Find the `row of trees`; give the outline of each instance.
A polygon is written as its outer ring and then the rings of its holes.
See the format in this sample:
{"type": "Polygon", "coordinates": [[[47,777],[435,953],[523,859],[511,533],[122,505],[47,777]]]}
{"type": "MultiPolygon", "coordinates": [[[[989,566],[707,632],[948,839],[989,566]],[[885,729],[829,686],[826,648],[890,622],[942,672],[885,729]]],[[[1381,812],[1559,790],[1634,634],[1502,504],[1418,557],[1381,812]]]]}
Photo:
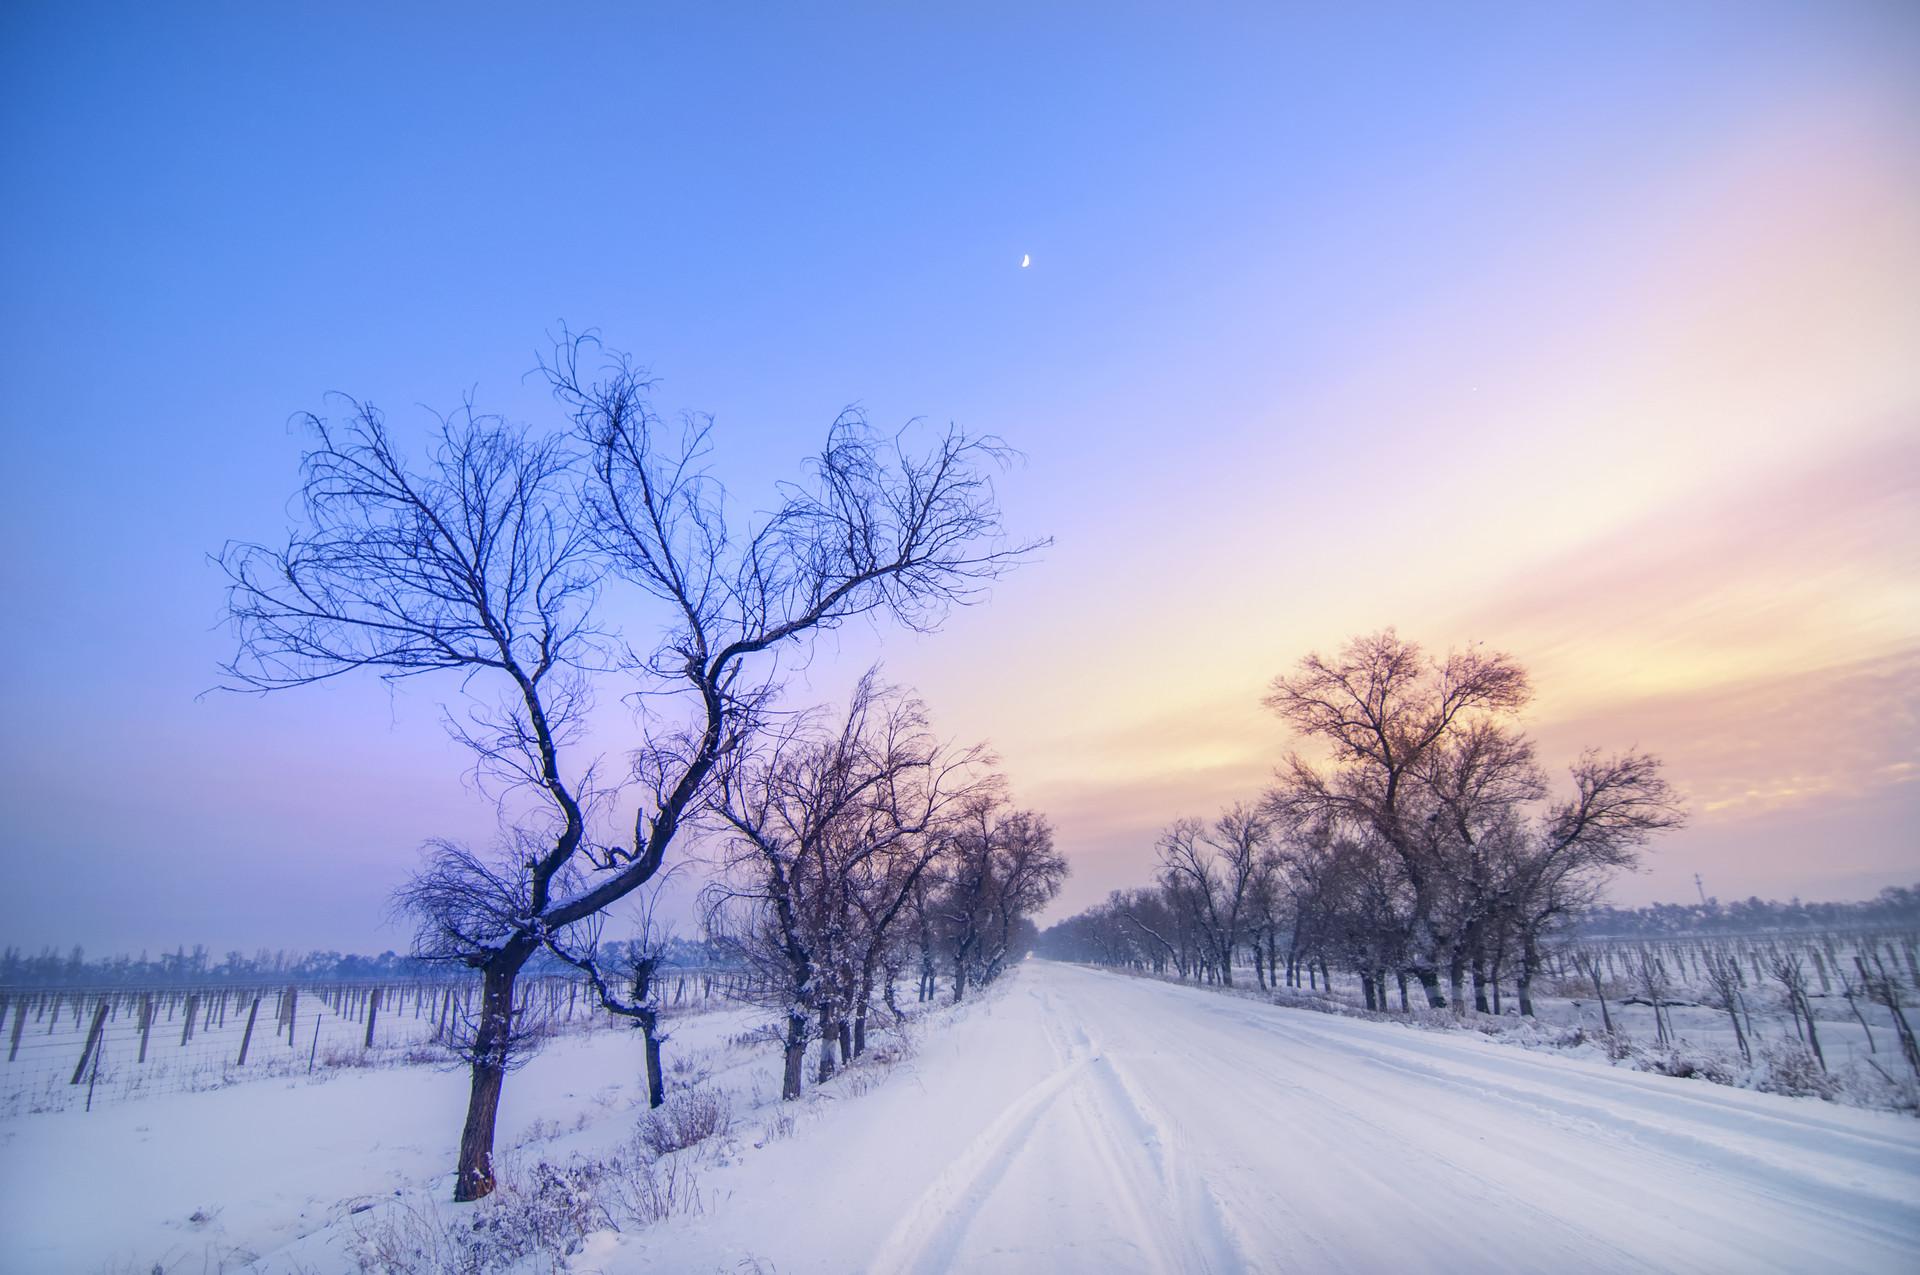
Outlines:
{"type": "Polygon", "coordinates": [[[1597,937],[1659,937],[1715,934],[1742,935],[1790,931],[1850,931],[1883,928],[1909,928],[1920,922],[1920,885],[1884,887],[1873,899],[1854,901],[1761,900],[1758,896],[1726,903],[1712,897],[1699,904],[1659,903],[1628,909],[1597,905],[1582,915],[1575,924],[1580,934],[1597,937]]]}
{"type": "MultiPolygon", "coordinates": [[[[32,956],[11,945],[0,951],[0,986],[139,986],[272,983],[321,984],[361,981],[390,983],[459,977],[459,971],[390,950],[374,956],[317,949],[303,954],[284,950],[258,949],[252,957],[231,949],[217,963],[203,944],[155,956],[125,954],[89,959],[77,944],[64,955],[49,946],[32,956]]],[[[724,954],[700,941],[673,937],[660,953],[667,964],[683,970],[709,969],[724,960],[724,954]]],[[[568,966],[551,956],[535,956],[522,973],[568,973],[568,966]]]]}
{"type": "Polygon", "coordinates": [[[818,1040],[818,1081],[864,1051],[876,993],[891,1014],[896,981],[917,951],[919,998],[933,996],[937,961],[945,960],[956,1002],[971,984],[991,981],[1033,938],[1031,916],[1055,896],[1067,871],[1044,817],[1008,807],[1004,784],[983,748],[945,746],[930,731],[924,704],[896,689],[882,686],[871,671],[856,687],[847,714],[835,721],[808,714],[729,756],[710,799],[711,813],[729,833],[717,872],[703,894],[709,934],[755,971],[749,985],[782,1017],[783,1099],[800,1096],[807,1043],[818,1040]]]}
{"type": "Polygon", "coordinates": [[[462,1035],[472,1080],[456,1175],[455,1200],[473,1200],[493,1190],[492,1136],[503,1080],[529,1043],[514,1014],[514,980],[542,950],[583,969],[617,1011],[644,1014],[604,963],[599,933],[610,908],[644,898],[689,830],[710,813],[736,757],[752,754],[775,717],[783,669],[814,636],[859,615],[928,630],[1038,545],[1004,539],[990,473],[1006,454],[999,442],[948,430],[920,440],[878,435],[852,412],[837,419],[801,481],[779,489],[770,512],[744,521],[728,512],[723,488],[707,467],[709,418],[662,419],[651,406],[649,380],[623,355],[602,357],[594,341],[564,337],[540,367],[569,421],[541,432],[464,409],[440,421],[425,459],[412,459],[371,404],[349,401],[342,421],[310,416],[296,527],[282,545],[229,544],[220,555],[237,643],[227,685],[262,692],[312,685],[366,669],[392,680],[442,676],[463,696],[445,716],[503,814],[501,844],[487,848],[441,841],[399,899],[419,923],[416,955],[478,970],[483,982],[479,1011],[462,1035]],[[594,697],[611,685],[636,712],[625,767],[606,768],[586,747],[594,697]],[[613,617],[644,617],[622,631],[613,617]]]}
{"type": "Polygon", "coordinates": [[[1231,985],[1241,955],[1260,983],[1315,984],[1334,964],[1358,973],[1369,1008],[1385,1008],[1390,975],[1405,1006],[1409,979],[1429,1006],[1465,1008],[1469,977],[1475,1008],[1489,1009],[1503,978],[1512,977],[1522,1013],[1532,1013],[1530,991],[1547,937],[1590,908],[1608,875],[1631,866],[1650,837],[1683,821],[1682,811],[1655,758],[1640,752],[1582,754],[1557,797],[1516,719],[1532,694],[1525,671],[1505,655],[1468,648],[1434,660],[1390,630],[1355,640],[1331,660],[1314,653],[1274,683],[1266,702],[1317,755],[1293,752],[1278,769],[1276,785],[1258,802],[1234,807],[1210,824],[1187,820],[1172,825],[1158,844],[1158,880],[1145,889],[1121,893],[1043,935],[1043,951],[1072,958],[1143,964],[1231,985]]]}
{"type": "Polygon", "coordinates": [[[89,960],[78,944],[63,955],[49,946],[30,956],[12,945],[0,952],[0,986],[142,985],[275,982],[298,983],[383,979],[390,981],[433,977],[436,969],[410,957],[390,951],[371,956],[317,950],[305,954],[259,948],[253,956],[231,949],[217,962],[203,944],[152,957],[143,951],[139,956],[119,955],[89,960]]]}

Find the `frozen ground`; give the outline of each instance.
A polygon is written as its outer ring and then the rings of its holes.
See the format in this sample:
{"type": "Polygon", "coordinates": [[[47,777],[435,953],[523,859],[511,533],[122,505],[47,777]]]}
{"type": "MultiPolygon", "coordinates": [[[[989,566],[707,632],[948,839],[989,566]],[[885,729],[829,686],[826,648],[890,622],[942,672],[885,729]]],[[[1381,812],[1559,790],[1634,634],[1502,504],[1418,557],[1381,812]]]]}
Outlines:
{"type": "MultiPolygon", "coordinates": [[[[1449,1034],[1289,1010],[1199,990],[1054,964],[1027,963],[985,998],[925,1026],[911,1058],[890,1068],[860,1069],[808,1099],[792,1136],[771,1136],[773,1051],[731,1041],[745,1021],[735,1012],[684,1020],[673,1046],[736,1096],[735,1135],[700,1153],[701,1212],[648,1228],[593,1234],[562,1269],[584,1271],[1448,1271],[1471,1270],[1904,1271],[1920,1269],[1920,1121],[1635,1072],[1449,1034]]],[[[458,1211],[443,1203],[447,1151],[463,1097],[460,1077],[412,1069],[158,1098],[92,1114],[59,1112],[0,1121],[0,1249],[10,1271],[216,1269],[221,1259],[260,1253],[264,1270],[351,1271],[367,1230],[398,1209],[458,1211]]],[[[559,1043],[509,1083],[502,1142],[542,1156],[592,1155],[627,1138],[634,1123],[633,1041],[610,1033],[559,1043]]]]}

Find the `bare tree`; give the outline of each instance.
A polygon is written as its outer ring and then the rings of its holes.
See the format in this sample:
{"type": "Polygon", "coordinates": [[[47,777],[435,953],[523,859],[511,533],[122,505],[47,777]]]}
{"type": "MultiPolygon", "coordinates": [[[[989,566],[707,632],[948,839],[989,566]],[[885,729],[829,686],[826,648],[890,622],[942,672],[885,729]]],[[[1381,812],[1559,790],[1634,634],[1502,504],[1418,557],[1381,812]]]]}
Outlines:
{"type": "Polygon", "coordinates": [[[786,488],[777,509],[738,531],[726,516],[721,485],[705,468],[709,422],[695,418],[668,429],[651,409],[646,381],[623,356],[609,356],[597,378],[582,365],[598,348],[591,340],[567,338],[543,370],[574,421],[571,438],[540,438],[469,411],[442,423],[437,448],[418,472],[401,459],[376,411],[358,403],[344,432],[310,417],[320,442],[303,459],[305,524],[282,549],[232,544],[223,553],[240,652],[227,669],[235,684],[260,691],[319,681],[364,667],[394,678],[438,670],[462,673],[478,706],[454,734],[475,750],[483,773],[536,796],[504,857],[441,844],[400,899],[420,920],[420,954],[465,962],[483,973],[482,1007],[467,1048],[474,1075],[456,1178],[455,1200],[475,1200],[493,1189],[492,1141],[501,1085],[514,1056],[513,983],[532,954],[629,896],[655,876],[684,821],[698,814],[715,765],[756,731],[779,683],[771,655],[856,615],[877,615],[928,630],[1037,545],[1005,543],[988,472],[1007,455],[999,443],[947,430],[922,451],[876,435],[852,414],[835,422],[805,484],[786,488]],[[643,795],[630,840],[591,838],[589,820],[607,798],[589,766],[567,773],[561,751],[579,738],[591,674],[609,652],[641,685],[649,712],[633,770],[643,795]],[[602,639],[591,618],[599,588],[617,577],[665,605],[669,618],[651,645],[602,639]],[[500,702],[485,700],[481,680],[504,688],[500,702]]]}
{"type": "MultiPolygon", "coordinates": [[[[1707,950],[1705,969],[1709,1002],[1727,1013],[1741,1054],[1749,1063],[1752,1059],[1752,1050],[1740,1022],[1741,979],[1735,958],[1718,948],[1707,950]]],[[[1868,1036],[1871,1045],[1871,1032],[1868,1036]]]]}
{"type": "Polygon", "coordinates": [[[1485,715],[1517,711],[1532,694],[1525,673],[1506,655],[1469,650],[1433,662],[1390,629],[1350,643],[1334,661],[1310,653],[1292,676],[1277,677],[1265,702],[1302,735],[1325,744],[1332,754],[1329,766],[1315,766],[1297,753],[1286,759],[1272,801],[1276,813],[1296,821],[1346,824],[1372,835],[1397,861],[1412,889],[1410,966],[1434,1008],[1446,1005],[1437,977],[1443,953],[1439,926],[1446,884],[1434,843],[1442,814],[1420,777],[1439,751],[1467,736],[1485,715]]]}
{"type": "Polygon", "coordinates": [[[641,1033],[649,1108],[660,1108],[666,1099],[660,1049],[669,1037],[659,1030],[661,1003],[661,975],[671,933],[656,915],[667,873],[663,874],[638,893],[637,921],[629,938],[613,944],[601,943],[605,915],[598,915],[574,927],[563,937],[549,942],[549,948],[564,961],[582,970],[601,1005],[611,1013],[629,1019],[641,1033]]]}
{"type": "Polygon", "coordinates": [[[1162,837],[1159,848],[1162,876],[1172,900],[1189,910],[1209,946],[1209,959],[1223,985],[1233,986],[1233,955],[1243,936],[1244,917],[1264,866],[1271,827],[1268,817],[1254,808],[1238,804],[1220,816],[1211,827],[1191,819],[1178,821],[1162,837]]]}
{"type": "Polygon", "coordinates": [[[1685,814],[1678,796],[1661,775],[1659,759],[1634,751],[1609,758],[1589,749],[1571,769],[1573,796],[1549,809],[1542,822],[1513,856],[1502,904],[1513,921],[1521,948],[1517,987],[1522,1015],[1532,1015],[1531,984],[1541,965],[1541,943],[1550,926],[1593,902],[1609,874],[1635,866],[1641,849],[1657,833],[1684,825],[1685,814]]]}
{"type": "Polygon", "coordinates": [[[944,843],[950,812],[1000,784],[983,770],[989,757],[982,748],[950,749],[932,737],[922,703],[880,683],[872,670],[855,687],[846,715],[830,730],[817,714],[796,717],[755,747],[738,749],[724,760],[709,802],[712,814],[729,832],[719,874],[704,891],[710,929],[754,967],[767,999],[784,1013],[784,1099],[799,1097],[806,1046],[813,1037],[821,1040],[818,1080],[832,1077],[836,1046],[846,1060],[861,1050],[876,972],[893,926],[944,843]]]}
{"type": "Polygon", "coordinates": [[[1774,949],[1767,953],[1767,971],[1782,987],[1785,999],[1796,1028],[1803,1036],[1823,1072],[1827,1069],[1808,992],[1807,977],[1803,961],[1798,951],[1774,949]]]}
{"type": "Polygon", "coordinates": [[[970,801],[951,838],[948,868],[933,908],[940,919],[953,972],[953,1001],[961,1002],[969,985],[992,982],[1025,943],[1038,936],[1030,920],[1058,893],[1069,868],[1054,847],[1051,826],[1033,811],[1008,809],[997,793],[970,801]]]}

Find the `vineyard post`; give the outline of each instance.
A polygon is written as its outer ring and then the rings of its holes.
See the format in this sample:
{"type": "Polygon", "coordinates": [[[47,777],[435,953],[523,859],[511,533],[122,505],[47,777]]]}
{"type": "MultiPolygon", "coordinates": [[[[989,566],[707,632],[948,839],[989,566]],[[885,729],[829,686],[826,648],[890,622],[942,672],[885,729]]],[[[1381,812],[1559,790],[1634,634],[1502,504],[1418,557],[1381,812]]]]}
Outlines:
{"type": "Polygon", "coordinates": [[[244,1031],[236,1066],[244,1066],[255,1024],[262,995],[256,994],[252,1003],[244,1031]]]}
{"type": "Polygon", "coordinates": [[[98,1003],[91,1028],[88,1033],[81,1057],[70,1081],[70,1086],[79,1084],[85,1072],[88,1063],[97,1050],[104,1027],[108,1005],[107,999],[104,995],[98,1003]]]}
{"type": "Polygon", "coordinates": [[[142,998],[140,1025],[140,1042],[137,1062],[143,1064],[147,1056],[150,1032],[155,1014],[151,994],[144,994],[142,998]]]}

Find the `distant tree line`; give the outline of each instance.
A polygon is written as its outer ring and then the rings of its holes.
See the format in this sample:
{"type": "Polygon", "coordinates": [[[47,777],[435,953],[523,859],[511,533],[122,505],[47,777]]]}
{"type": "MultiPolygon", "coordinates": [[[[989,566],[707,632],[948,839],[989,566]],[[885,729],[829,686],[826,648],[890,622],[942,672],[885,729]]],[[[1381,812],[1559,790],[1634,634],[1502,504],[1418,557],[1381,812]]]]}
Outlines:
{"type": "MultiPolygon", "coordinates": [[[[0,950],[0,986],[33,987],[94,986],[178,986],[278,984],[330,984],[346,982],[389,982],[458,979],[464,975],[446,965],[388,951],[372,956],[317,949],[306,953],[259,949],[251,956],[232,949],[217,959],[204,945],[184,946],[156,957],[121,955],[88,959],[78,944],[64,952],[49,946],[30,956],[14,945],[0,950]]],[[[726,968],[733,957],[726,950],[698,939],[672,938],[663,951],[663,965],[681,969],[726,968]]],[[[564,963],[548,955],[529,964],[531,974],[571,973],[564,963]]]]}
{"type": "Polygon", "coordinates": [[[1871,899],[1847,902],[1809,902],[1794,898],[1784,902],[1753,897],[1724,904],[1716,897],[1701,903],[1658,903],[1627,909],[1601,905],[1588,908],[1573,919],[1570,930],[1585,937],[1648,937],[1763,934],[1804,930],[1859,930],[1913,926],[1920,921],[1920,885],[1887,887],[1871,899]]]}

